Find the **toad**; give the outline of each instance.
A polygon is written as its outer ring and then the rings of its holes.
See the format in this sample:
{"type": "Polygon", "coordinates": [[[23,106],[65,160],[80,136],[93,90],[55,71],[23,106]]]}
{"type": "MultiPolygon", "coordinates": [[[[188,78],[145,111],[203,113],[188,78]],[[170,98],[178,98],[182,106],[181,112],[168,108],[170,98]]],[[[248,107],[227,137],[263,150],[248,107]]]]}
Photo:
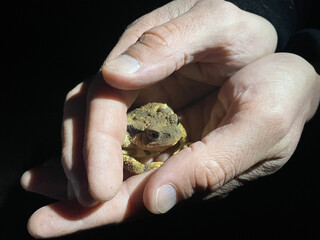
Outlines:
{"type": "Polygon", "coordinates": [[[157,162],[145,163],[146,161],[154,158],[171,147],[173,148],[174,154],[178,153],[179,151],[188,146],[187,139],[187,135],[186,131],[180,122],[178,117],[174,112],[167,104],[159,103],[149,103],[127,113],[127,130],[124,142],[122,146],[124,164],[124,168],[134,174],[140,174],[154,168],[159,168],[164,162],[157,162]]]}

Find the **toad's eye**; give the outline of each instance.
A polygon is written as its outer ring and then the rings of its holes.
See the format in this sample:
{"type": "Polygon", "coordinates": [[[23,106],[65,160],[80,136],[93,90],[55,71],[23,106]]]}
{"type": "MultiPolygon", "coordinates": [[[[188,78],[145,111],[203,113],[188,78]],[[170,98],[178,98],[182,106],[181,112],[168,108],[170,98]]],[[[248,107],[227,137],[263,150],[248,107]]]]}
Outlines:
{"type": "Polygon", "coordinates": [[[177,124],[178,125],[179,125],[180,121],[178,117],[177,124]]]}
{"type": "Polygon", "coordinates": [[[159,133],[155,131],[149,131],[151,130],[147,131],[147,134],[150,139],[155,140],[159,139],[160,135],[159,133]]]}

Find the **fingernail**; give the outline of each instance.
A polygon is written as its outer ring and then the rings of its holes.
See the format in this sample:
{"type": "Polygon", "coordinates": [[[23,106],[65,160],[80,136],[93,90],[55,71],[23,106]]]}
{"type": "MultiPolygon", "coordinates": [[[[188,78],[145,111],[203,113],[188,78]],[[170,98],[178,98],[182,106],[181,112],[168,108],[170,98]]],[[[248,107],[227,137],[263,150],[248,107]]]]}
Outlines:
{"type": "Polygon", "coordinates": [[[127,74],[131,74],[136,72],[140,67],[140,63],[135,59],[128,55],[124,54],[117,56],[116,58],[109,61],[105,62],[105,66],[110,69],[114,70],[127,74]]]}
{"type": "Polygon", "coordinates": [[[171,209],[177,202],[177,194],[175,189],[172,185],[168,184],[164,185],[163,185],[157,189],[156,198],[156,205],[157,209],[160,213],[164,213],[171,209]]]}

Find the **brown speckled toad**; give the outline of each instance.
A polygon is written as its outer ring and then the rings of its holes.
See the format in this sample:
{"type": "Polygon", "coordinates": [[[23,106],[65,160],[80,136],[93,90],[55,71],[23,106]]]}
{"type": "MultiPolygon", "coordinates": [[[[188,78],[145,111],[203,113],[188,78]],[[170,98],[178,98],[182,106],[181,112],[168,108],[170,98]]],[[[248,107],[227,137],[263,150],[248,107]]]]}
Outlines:
{"type": "Polygon", "coordinates": [[[145,164],[142,162],[155,157],[169,148],[176,145],[175,154],[188,145],[186,131],[179,121],[178,117],[167,104],[157,103],[149,103],[127,113],[127,131],[125,140],[122,146],[123,151],[124,167],[127,170],[135,174],[139,174],[147,171],[153,168],[160,167],[164,162],[153,162],[145,164]]]}

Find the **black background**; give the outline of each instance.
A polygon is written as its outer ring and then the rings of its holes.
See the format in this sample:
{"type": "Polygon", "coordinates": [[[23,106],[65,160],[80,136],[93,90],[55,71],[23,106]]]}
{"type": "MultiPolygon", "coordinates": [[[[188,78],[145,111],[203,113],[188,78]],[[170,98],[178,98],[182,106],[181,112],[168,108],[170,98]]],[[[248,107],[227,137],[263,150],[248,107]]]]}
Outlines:
{"type": "MultiPolygon", "coordinates": [[[[128,24],[145,13],[161,5],[167,1],[134,0],[111,3],[107,1],[80,1],[74,2],[66,1],[62,4],[54,1],[11,1],[8,6],[2,7],[1,42],[2,69],[1,74],[1,123],[0,194],[0,239],[33,239],[28,234],[26,228],[28,217],[38,208],[52,201],[36,194],[25,192],[19,185],[20,176],[26,170],[54,156],[59,156],[61,146],[60,129],[64,98],[67,92],[78,83],[91,76],[96,72],[128,24]]],[[[206,201],[189,200],[179,205],[167,214],[159,216],[150,214],[121,224],[108,226],[75,234],[61,239],[142,239],[159,238],[180,239],[195,236],[200,238],[249,239],[287,239],[298,236],[302,239],[318,239],[320,182],[319,177],[320,117],[319,112],[306,126],[297,149],[290,161],[277,173],[250,183],[230,194],[227,198],[220,200],[215,199],[206,201]]]]}

